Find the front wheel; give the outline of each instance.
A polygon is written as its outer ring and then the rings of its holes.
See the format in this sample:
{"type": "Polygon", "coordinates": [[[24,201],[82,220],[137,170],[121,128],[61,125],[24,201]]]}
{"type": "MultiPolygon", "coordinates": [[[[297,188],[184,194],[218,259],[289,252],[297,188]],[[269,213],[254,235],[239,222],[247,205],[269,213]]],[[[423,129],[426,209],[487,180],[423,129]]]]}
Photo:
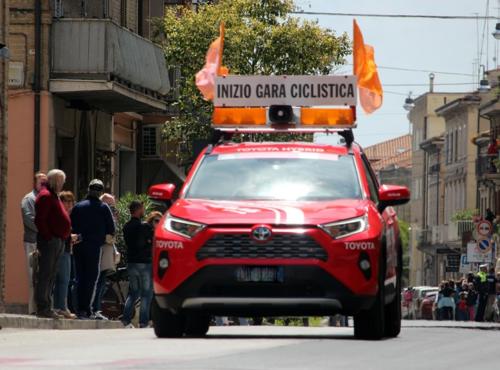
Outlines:
{"type": "Polygon", "coordinates": [[[174,338],[183,336],[184,326],[184,317],[180,314],[172,314],[169,310],[161,308],[154,297],[153,299],[151,310],[153,323],[154,331],[157,337],[162,338],[174,338]]]}
{"type": "Polygon", "coordinates": [[[379,287],[375,302],[369,310],[363,310],[354,316],[354,334],[356,339],[375,340],[379,340],[384,337],[385,329],[385,287],[384,283],[385,271],[385,253],[381,253],[379,275],[379,287]]]}
{"type": "MultiPolygon", "coordinates": [[[[397,270],[396,281],[396,294],[392,302],[385,306],[385,336],[391,338],[397,337],[400,333],[401,329],[401,280],[402,262],[401,251],[399,254],[398,261],[399,265],[397,270]]],[[[422,313],[420,316],[422,317],[422,313]]]]}
{"type": "Polygon", "coordinates": [[[187,336],[197,337],[201,337],[205,336],[209,329],[210,321],[210,316],[203,314],[196,314],[192,313],[194,314],[189,314],[186,318],[185,332],[187,336]]]}

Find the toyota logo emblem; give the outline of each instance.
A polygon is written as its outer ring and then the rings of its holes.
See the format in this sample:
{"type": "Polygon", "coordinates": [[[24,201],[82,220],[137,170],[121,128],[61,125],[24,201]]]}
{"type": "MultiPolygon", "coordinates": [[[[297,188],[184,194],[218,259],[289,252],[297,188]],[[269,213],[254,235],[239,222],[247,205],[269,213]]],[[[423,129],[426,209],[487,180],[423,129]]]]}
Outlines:
{"type": "Polygon", "coordinates": [[[272,232],[270,228],[266,226],[258,226],[254,228],[253,227],[251,234],[252,238],[257,241],[262,242],[268,241],[271,237],[272,236],[272,232]]]}

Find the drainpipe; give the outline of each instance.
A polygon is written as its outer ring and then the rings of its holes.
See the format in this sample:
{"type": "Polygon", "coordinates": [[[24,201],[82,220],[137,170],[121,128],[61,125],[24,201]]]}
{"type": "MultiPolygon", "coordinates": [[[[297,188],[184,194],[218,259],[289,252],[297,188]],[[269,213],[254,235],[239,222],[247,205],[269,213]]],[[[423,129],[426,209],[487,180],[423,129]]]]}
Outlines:
{"type": "Polygon", "coordinates": [[[35,54],[34,77],[33,92],[34,90],[34,172],[40,171],[40,131],[41,109],[40,95],[41,89],[41,47],[42,11],[41,0],[35,0],[35,41],[35,54]]]}

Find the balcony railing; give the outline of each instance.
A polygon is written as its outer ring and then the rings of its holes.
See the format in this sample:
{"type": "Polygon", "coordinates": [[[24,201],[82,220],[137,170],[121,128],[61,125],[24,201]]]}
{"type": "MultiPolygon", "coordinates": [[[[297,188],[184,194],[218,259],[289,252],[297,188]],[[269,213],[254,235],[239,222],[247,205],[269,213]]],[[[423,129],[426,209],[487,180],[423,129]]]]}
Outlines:
{"type": "Polygon", "coordinates": [[[448,224],[447,242],[458,242],[462,240],[463,234],[467,232],[472,232],[476,226],[472,220],[459,220],[461,221],[450,222],[449,226],[448,224]]]}
{"type": "Polygon", "coordinates": [[[481,155],[476,160],[476,173],[478,177],[481,177],[489,175],[496,175],[497,173],[497,168],[492,164],[493,159],[498,158],[497,156],[481,155]]]}
{"type": "Polygon", "coordinates": [[[132,111],[135,102],[139,109],[145,109],[149,106],[166,110],[166,95],[170,89],[169,75],[162,49],[148,40],[106,19],[74,18],[64,18],[53,22],[52,29],[51,91],[61,94],[65,94],[71,99],[97,104],[106,100],[106,108],[117,111],[132,111]]]}

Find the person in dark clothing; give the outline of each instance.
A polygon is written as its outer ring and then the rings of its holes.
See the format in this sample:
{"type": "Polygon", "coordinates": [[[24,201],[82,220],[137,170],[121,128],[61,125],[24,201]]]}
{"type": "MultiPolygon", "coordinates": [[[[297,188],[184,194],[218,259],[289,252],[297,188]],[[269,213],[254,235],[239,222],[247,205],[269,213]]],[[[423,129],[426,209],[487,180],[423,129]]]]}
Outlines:
{"type": "Polygon", "coordinates": [[[494,213],[492,212],[490,208],[487,208],[486,211],[486,215],[485,220],[489,221],[492,225],[495,218],[496,218],[494,213]]]}
{"type": "Polygon", "coordinates": [[[494,268],[490,268],[489,272],[486,278],[487,280],[487,299],[484,318],[485,321],[494,321],[495,308],[497,297],[496,289],[497,281],[494,268]]]}
{"type": "Polygon", "coordinates": [[[467,303],[468,313],[468,317],[469,321],[474,321],[475,317],[475,308],[477,301],[477,297],[478,297],[477,293],[474,288],[474,284],[473,283],[469,283],[466,290],[467,294],[466,303],[467,303]]]}
{"type": "Polygon", "coordinates": [[[474,282],[475,288],[478,293],[478,304],[475,321],[480,322],[484,321],[484,317],[488,296],[487,270],[488,266],[487,263],[480,266],[480,270],[477,274],[474,282]]]}
{"type": "Polygon", "coordinates": [[[131,320],[135,302],[140,298],[141,302],[139,322],[141,328],[148,327],[150,306],[153,294],[152,283],[152,242],[154,234],[154,229],[161,219],[161,213],[153,211],[144,224],[141,220],[144,214],[144,207],[142,203],[134,200],[129,206],[131,218],[125,225],[123,229],[123,233],[127,249],[129,284],[129,293],[125,305],[122,321],[125,327],[132,328],[131,320]]]}
{"type": "Polygon", "coordinates": [[[38,266],[38,270],[36,275],[35,294],[35,299],[37,310],[37,316],[41,317],[58,319],[63,317],[52,310],[52,292],[54,287],[59,258],[63,252],[64,246],[64,241],[70,236],[71,226],[69,217],[58,195],[64,184],[66,176],[62,170],[51,170],[47,175],[47,186],[40,191],[35,202],[35,224],[38,230],[37,239],[37,248],[39,253],[38,266]]]}
{"type": "Polygon", "coordinates": [[[88,189],[88,196],[82,201],[76,204],[72,211],[71,218],[73,232],[81,236],[81,242],[74,249],[77,284],[78,308],[78,318],[83,319],[90,318],[93,314],[92,307],[96,292],[96,287],[99,275],[99,269],[101,252],[101,248],[105,243],[107,239],[112,239],[115,232],[115,226],[112,214],[110,208],[99,199],[104,190],[104,186],[101,180],[95,179],[90,182],[88,189]]]}

